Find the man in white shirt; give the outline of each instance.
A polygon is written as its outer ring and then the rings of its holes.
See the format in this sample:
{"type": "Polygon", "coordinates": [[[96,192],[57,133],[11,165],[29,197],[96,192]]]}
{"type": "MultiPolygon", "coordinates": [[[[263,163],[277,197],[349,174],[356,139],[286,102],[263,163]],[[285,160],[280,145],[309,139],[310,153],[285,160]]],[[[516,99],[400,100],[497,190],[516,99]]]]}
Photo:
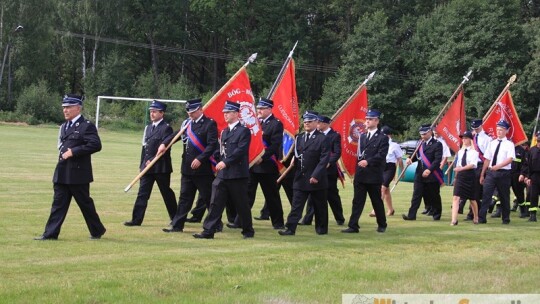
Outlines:
{"type": "Polygon", "coordinates": [[[479,223],[485,224],[487,212],[492,200],[492,196],[496,188],[501,203],[502,215],[502,224],[510,224],[510,197],[511,175],[511,164],[515,156],[515,151],[514,144],[505,137],[510,126],[508,122],[502,120],[497,123],[496,133],[497,138],[491,142],[485,152],[484,156],[485,160],[483,166],[480,178],[480,182],[484,187],[482,204],[479,215],[479,223]]]}

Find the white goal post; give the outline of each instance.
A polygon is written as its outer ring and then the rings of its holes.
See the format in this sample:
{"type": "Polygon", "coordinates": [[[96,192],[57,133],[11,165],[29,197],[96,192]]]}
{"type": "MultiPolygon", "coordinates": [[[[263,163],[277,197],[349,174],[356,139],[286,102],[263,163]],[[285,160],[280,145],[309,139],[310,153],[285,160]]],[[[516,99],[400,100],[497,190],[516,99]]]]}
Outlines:
{"type": "Polygon", "coordinates": [[[138,101],[151,101],[156,100],[162,102],[186,103],[186,100],[176,100],[166,99],[144,98],[125,97],[113,96],[98,96],[97,99],[95,124],[96,128],[99,128],[99,121],[100,105],[101,99],[119,100],[138,101]]]}

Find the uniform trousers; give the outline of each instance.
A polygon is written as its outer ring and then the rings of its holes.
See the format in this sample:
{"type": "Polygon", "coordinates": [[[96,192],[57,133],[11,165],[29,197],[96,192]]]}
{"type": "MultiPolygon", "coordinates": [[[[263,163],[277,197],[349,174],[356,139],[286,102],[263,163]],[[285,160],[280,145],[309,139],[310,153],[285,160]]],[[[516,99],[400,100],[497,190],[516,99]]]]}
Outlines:
{"type": "MultiPolygon", "coordinates": [[[[189,212],[192,207],[197,192],[198,190],[198,201],[196,202],[203,205],[205,209],[209,208],[212,189],[212,182],[214,177],[210,175],[183,175],[181,177],[181,188],[177,211],[172,222],[172,227],[183,229],[189,212]]],[[[200,217],[196,218],[201,219],[204,213],[204,209],[200,217]]]]}
{"type": "MultiPolygon", "coordinates": [[[[328,184],[329,186],[327,190],[327,200],[335,219],[339,223],[343,223],[345,220],[343,214],[343,209],[341,199],[339,195],[338,182],[337,176],[328,175],[328,184]]],[[[311,195],[308,199],[306,209],[306,213],[302,221],[305,224],[311,224],[313,219],[314,214],[314,210],[311,195]]]]}
{"type": "Polygon", "coordinates": [[[520,205],[524,203],[525,201],[525,189],[526,187],[524,183],[520,182],[519,183],[519,178],[520,172],[518,171],[512,173],[511,184],[511,188],[516,198],[517,203],[520,205]]]}
{"type": "Polygon", "coordinates": [[[366,202],[367,196],[369,194],[373,209],[375,212],[378,227],[386,228],[387,227],[385,211],[383,201],[381,197],[381,184],[369,184],[358,182],[354,182],[354,194],[352,204],[352,209],[351,216],[349,222],[347,226],[355,230],[361,229],[358,223],[366,202]]]}
{"type": "MultiPolygon", "coordinates": [[[[260,185],[264,195],[265,201],[271,221],[273,226],[280,227],[284,225],[283,212],[282,204],[279,192],[279,189],[276,182],[279,177],[279,173],[255,173],[251,172],[248,184],[248,192],[250,207],[252,208],[254,204],[256,196],[258,183],[260,185]]],[[[235,220],[235,224],[239,225],[239,216],[237,216],[235,220]]]]}
{"type": "Polygon", "coordinates": [[[218,228],[221,222],[221,217],[227,202],[235,206],[239,218],[243,236],[254,236],[254,230],[252,224],[251,211],[247,189],[248,178],[232,179],[223,179],[217,176],[212,183],[212,192],[208,216],[204,220],[203,228],[205,234],[213,235],[215,230],[218,228]]]}
{"type": "Polygon", "coordinates": [[[100,236],[104,234],[106,230],[101,221],[96,211],[94,202],[89,193],[89,184],[61,184],[55,183],[53,187],[54,189],[54,196],[50,215],[45,228],[44,237],[49,238],[57,238],[60,233],[61,227],[66,217],[72,198],[74,198],[82,213],[88,228],[92,236],[100,236]]]}
{"type": "MultiPolygon", "coordinates": [[[[292,205],[293,197],[293,187],[294,177],[295,173],[293,168],[288,174],[281,182],[278,186],[278,192],[282,187],[287,197],[289,204],[292,205]]],[[[260,212],[260,217],[265,219],[269,218],[270,214],[269,210],[265,202],[260,212]]]]}
{"type": "Polygon", "coordinates": [[[290,213],[288,216],[286,226],[290,230],[295,232],[299,221],[300,221],[308,197],[311,196],[312,198],[315,215],[315,229],[317,234],[327,234],[328,230],[328,207],[326,199],[326,195],[327,189],[308,191],[293,189],[293,200],[290,213]]]}
{"type": "Polygon", "coordinates": [[[175,193],[170,187],[170,173],[156,173],[154,174],[145,174],[140,180],[140,184],[137,197],[134,206],[132,214],[132,222],[140,224],[143,222],[149,199],[155,182],[157,183],[165,204],[170,219],[173,219],[177,210],[177,206],[175,193]]]}
{"type": "Polygon", "coordinates": [[[484,180],[482,205],[479,214],[479,221],[486,221],[487,212],[492,202],[492,197],[496,189],[497,190],[502,213],[502,221],[506,223],[510,221],[510,196],[511,176],[512,174],[510,170],[502,170],[492,171],[488,169],[484,180]]]}
{"type": "MultiPolygon", "coordinates": [[[[538,206],[540,191],[540,172],[535,172],[530,175],[531,182],[530,191],[530,204],[531,202],[530,208],[537,208],[538,206]]],[[[536,209],[531,210],[536,212],[536,209]]]]}
{"type": "Polygon", "coordinates": [[[420,206],[422,199],[428,200],[432,203],[431,207],[433,211],[433,219],[439,219],[441,215],[442,207],[440,203],[440,184],[437,182],[427,182],[419,181],[415,178],[414,182],[413,193],[411,201],[411,206],[408,213],[408,217],[411,219],[416,219],[417,210],[420,206]],[[439,203],[439,205],[436,204],[439,203]]]}

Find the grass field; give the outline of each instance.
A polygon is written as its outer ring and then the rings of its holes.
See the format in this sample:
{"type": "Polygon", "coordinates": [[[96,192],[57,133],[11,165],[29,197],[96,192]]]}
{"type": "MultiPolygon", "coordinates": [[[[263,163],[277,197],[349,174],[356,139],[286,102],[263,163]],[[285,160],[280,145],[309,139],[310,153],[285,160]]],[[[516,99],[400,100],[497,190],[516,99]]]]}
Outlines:
{"type": "MultiPolygon", "coordinates": [[[[407,210],[412,192],[412,183],[401,183],[394,192],[396,215],[389,218],[387,233],[377,233],[375,220],[366,216],[371,209],[367,207],[360,221],[360,234],[343,234],[339,232],[343,228],[330,221],[329,235],[316,236],[313,226],[301,226],[294,237],[280,237],[268,222],[254,222],[256,234],[254,239],[243,240],[238,230],[226,229],[213,240],[196,240],[190,234],[201,231],[201,224],[187,224],[184,233],[166,234],[161,231],[169,222],[157,186],[150,201],[145,220],[142,227],[126,227],[121,224],[130,218],[138,186],[126,194],[122,190],[138,172],[141,133],[100,131],[104,149],[93,156],[95,182],[91,184],[91,193],[108,233],[99,241],[90,240],[88,231],[77,205],[73,202],[58,241],[37,242],[31,239],[41,234],[49,214],[53,192],[51,180],[57,154],[56,146],[57,128],[51,126],[31,127],[0,124],[0,240],[2,265],[0,272],[0,303],[340,303],[342,293],[537,293],[540,280],[539,256],[540,252],[539,224],[526,222],[513,213],[511,225],[501,225],[500,219],[488,219],[488,225],[475,225],[461,220],[456,228],[450,226],[451,187],[443,187],[443,220],[436,223],[421,214],[415,222],[404,222],[399,215],[407,210]]],[[[173,189],[179,194],[180,145],[173,148],[173,189]]],[[[352,184],[348,183],[341,192],[346,218],[351,214],[352,184]]],[[[258,214],[263,197],[259,194],[253,213],[258,214]]]]}

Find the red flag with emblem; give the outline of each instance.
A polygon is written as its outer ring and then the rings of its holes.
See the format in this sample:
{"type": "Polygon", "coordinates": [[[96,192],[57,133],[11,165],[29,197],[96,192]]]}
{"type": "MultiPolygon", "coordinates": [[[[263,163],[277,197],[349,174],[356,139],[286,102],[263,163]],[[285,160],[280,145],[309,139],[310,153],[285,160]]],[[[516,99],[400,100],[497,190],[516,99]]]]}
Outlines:
{"type": "Polygon", "coordinates": [[[205,115],[214,119],[217,123],[219,133],[228,126],[222,111],[225,104],[226,100],[232,101],[240,103],[240,117],[241,123],[250,129],[252,138],[249,149],[249,161],[251,166],[256,158],[262,155],[264,151],[264,146],[262,136],[262,129],[257,118],[254,102],[254,97],[251,88],[248,74],[245,65],[210,99],[203,108],[205,115]]]}
{"type": "Polygon", "coordinates": [[[509,89],[496,104],[493,110],[484,118],[483,127],[484,131],[491,137],[496,137],[496,125],[498,121],[503,120],[507,121],[510,125],[507,135],[507,138],[517,145],[521,144],[527,141],[527,137],[524,131],[520,120],[518,116],[509,89]]]}
{"type": "Polygon", "coordinates": [[[435,128],[438,134],[444,138],[449,148],[456,153],[457,153],[460,148],[461,142],[459,135],[463,133],[466,129],[466,122],[464,102],[463,94],[463,90],[461,90],[440,121],[435,128]]]}
{"type": "Polygon", "coordinates": [[[357,160],[358,141],[361,133],[365,132],[365,119],[368,108],[367,90],[365,85],[361,85],[337,112],[333,115],[331,125],[332,129],[341,134],[342,154],[340,160],[344,172],[351,178],[354,176],[357,160]]]}
{"type": "Polygon", "coordinates": [[[284,68],[280,73],[274,85],[269,94],[268,98],[274,101],[274,106],[273,115],[283,123],[284,130],[283,135],[283,159],[285,159],[292,153],[293,149],[295,135],[298,134],[299,126],[298,102],[297,98],[295,76],[295,67],[294,60],[289,56],[284,64],[284,68]]]}

